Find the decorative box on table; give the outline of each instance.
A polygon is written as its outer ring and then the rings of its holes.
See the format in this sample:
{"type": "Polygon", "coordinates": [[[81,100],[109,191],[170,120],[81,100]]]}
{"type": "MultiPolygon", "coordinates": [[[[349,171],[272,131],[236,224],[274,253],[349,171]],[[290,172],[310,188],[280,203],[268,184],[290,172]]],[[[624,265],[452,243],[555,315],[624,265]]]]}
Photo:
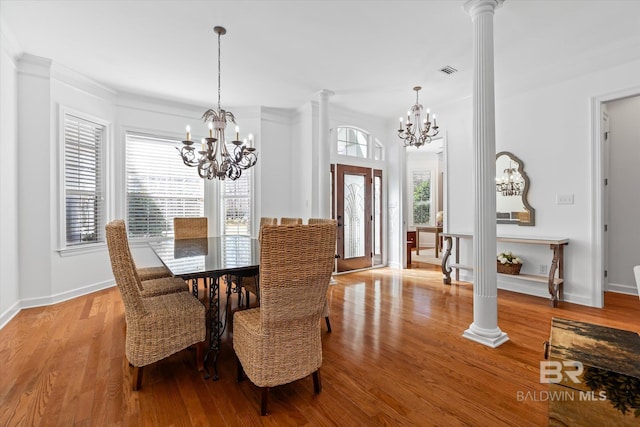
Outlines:
{"type": "Polygon", "coordinates": [[[545,372],[549,385],[549,426],[555,426],[640,426],[640,336],[635,332],[568,320],[553,318],[552,323],[550,341],[547,350],[552,369],[545,372]]]}
{"type": "Polygon", "coordinates": [[[517,264],[508,264],[510,263],[503,264],[499,262],[497,262],[497,271],[498,273],[514,275],[519,275],[522,266],[523,265],[519,263],[517,264]]]}

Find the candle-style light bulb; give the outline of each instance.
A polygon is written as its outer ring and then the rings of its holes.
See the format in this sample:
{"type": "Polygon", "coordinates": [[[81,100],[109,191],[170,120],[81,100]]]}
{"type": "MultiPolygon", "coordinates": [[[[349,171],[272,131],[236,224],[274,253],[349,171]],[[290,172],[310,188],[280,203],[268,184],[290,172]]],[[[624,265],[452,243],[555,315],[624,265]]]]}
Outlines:
{"type": "Polygon", "coordinates": [[[435,113],[433,117],[434,123],[433,121],[434,127],[437,127],[436,117],[435,113]]]}
{"type": "Polygon", "coordinates": [[[428,107],[427,112],[427,116],[426,121],[429,122],[430,120],[430,110],[428,107]]]}
{"type": "Polygon", "coordinates": [[[189,141],[191,140],[191,135],[190,133],[191,129],[189,125],[187,125],[186,128],[186,140],[189,141]]]}
{"type": "Polygon", "coordinates": [[[253,134],[250,133],[248,136],[248,140],[249,146],[251,146],[253,142],[253,134]]]}
{"type": "Polygon", "coordinates": [[[203,137],[201,140],[201,151],[206,151],[205,144],[205,140],[203,137]]]}
{"type": "Polygon", "coordinates": [[[209,122],[208,126],[209,130],[209,134],[210,136],[208,137],[212,138],[213,122],[209,122]]]}
{"type": "Polygon", "coordinates": [[[236,136],[236,140],[239,140],[239,126],[236,126],[235,128],[236,136]]]}
{"type": "Polygon", "coordinates": [[[403,130],[403,119],[401,116],[399,119],[399,130],[403,130]]]}

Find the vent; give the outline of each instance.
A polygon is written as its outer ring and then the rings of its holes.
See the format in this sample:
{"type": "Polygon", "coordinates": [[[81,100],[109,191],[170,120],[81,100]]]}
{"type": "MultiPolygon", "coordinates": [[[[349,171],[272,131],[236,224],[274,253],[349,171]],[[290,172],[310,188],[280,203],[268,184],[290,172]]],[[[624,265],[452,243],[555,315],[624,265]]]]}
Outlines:
{"type": "Polygon", "coordinates": [[[448,75],[450,75],[458,71],[458,70],[450,66],[446,66],[439,70],[442,72],[448,75]]]}

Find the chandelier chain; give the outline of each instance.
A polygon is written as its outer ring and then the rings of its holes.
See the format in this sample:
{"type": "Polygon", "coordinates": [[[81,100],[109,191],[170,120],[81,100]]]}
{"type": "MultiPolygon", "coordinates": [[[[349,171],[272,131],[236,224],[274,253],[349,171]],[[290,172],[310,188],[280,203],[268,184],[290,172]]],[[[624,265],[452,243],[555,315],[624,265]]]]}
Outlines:
{"type": "Polygon", "coordinates": [[[218,32],[218,110],[221,110],[221,101],[220,103],[221,95],[221,42],[220,40],[221,36],[221,32],[218,32]]]}

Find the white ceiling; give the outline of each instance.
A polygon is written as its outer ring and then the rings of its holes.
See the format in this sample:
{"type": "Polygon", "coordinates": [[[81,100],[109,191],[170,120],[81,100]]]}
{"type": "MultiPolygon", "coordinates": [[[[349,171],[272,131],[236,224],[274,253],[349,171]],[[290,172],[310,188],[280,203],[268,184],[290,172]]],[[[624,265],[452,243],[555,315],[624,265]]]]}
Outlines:
{"type": "MultiPolygon", "coordinates": [[[[423,85],[420,101],[426,106],[441,106],[472,94],[472,22],[463,9],[463,0],[363,0],[107,1],[46,1],[0,0],[0,16],[3,32],[15,40],[22,51],[47,58],[90,77],[111,88],[200,105],[215,106],[217,99],[217,40],[212,28],[219,24],[229,31],[222,38],[222,107],[260,105],[294,109],[313,99],[322,88],[335,92],[330,102],[353,110],[387,118],[402,116],[414,101],[413,85],[423,85]],[[449,77],[437,70],[448,65],[460,70],[449,77]]],[[[507,0],[495,15],[495,68],[497,93],[508,90],[525,90],[538,84],[563,79],[605,67],[602,63],[620,64],[640,58],[640,0],[566,0],[507,0]]]]}

